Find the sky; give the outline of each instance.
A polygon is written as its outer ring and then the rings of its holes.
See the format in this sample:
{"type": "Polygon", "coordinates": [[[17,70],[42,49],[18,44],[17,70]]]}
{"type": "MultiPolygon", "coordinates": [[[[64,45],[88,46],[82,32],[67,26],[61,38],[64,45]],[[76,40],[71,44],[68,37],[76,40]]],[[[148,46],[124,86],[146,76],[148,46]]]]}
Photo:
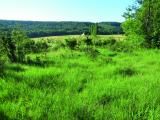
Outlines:
{"type": "Polygon", "coordinates": [[[80,21],[95,22],[110,21],[114,21],[121,22],[125,20],[122,16],[123,12],[125,12],[126,7],[127,7],[132,4],[134,0],[0,0],[0,19],[15,20],[21,20],[42,21],[80,21]]]}

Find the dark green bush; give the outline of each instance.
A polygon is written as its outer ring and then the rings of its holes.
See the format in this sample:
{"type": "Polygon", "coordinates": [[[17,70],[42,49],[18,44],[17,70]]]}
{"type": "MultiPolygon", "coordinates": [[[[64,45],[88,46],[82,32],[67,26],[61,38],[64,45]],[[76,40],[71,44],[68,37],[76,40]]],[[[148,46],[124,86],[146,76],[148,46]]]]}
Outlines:
{"type": "Polygon", "coordinates": [[[125,67],[123,68],[122,68],[118,70],[118,74],[122,75],[123,76],[132,76],[137,74],[137,71],[133,68],[129,67],[125,67]]]}
{"type": "Polygon", "coordinates": [[[37,46],[36,48],[35,41],[33,40],[27,40],[24,44],[25,50],[26,48],[27,53],[36,52],[37,50],[37,46]]]}
{"type": "Polygon", "coordinates": [[[28,40],[28,41],[24,43],[25,50],[29,53],[34,52],[32,53],[46,52],[48,51],[49,47],[49,46],[47,42],[40,41],[36,42],[33,40],[28,40]]]}
{"type": "Polygon", "coordinates": [[[0,59],[0,76],[4,74],[4,61],[0,59]]]}
{"type": "Polygon", "coordinates": [[[37,56],[34,58],[29,57],[31,56],[27,56],[25,64],[33,66],[44,67],[49,66],[47,65],[55,64],[55,62],[54,61],[50,61],[48,60],[43,56],[37,56]]]}
{"type": "Polygon", "coordinates": [[[48,50],[49,46],[47,43],[47,42],[38,41],[38,43],[37,41],[35,45],[37,49],[37,52],[46,52],[48,50]]]}
{"type": "Polygon", "coordinates": [[[88,37],[84,40],[84,41],[86,45],[92,45],[93,43],[92,44],[92,39],[88,37]]]}
{"type": "Polygon", "coordinates": [[[78,42],[77,44],[77,39],[76,38],[73,38],[69,39],[64,40],[66,41],[66,45],[71,49],[73,50],[76,49],[78,42]]]}
{"type": "Polygon", "coordinates": [[[1,42],[0,44],[3,45],[5,52],[5,53],[10,61],[13,62],[24,62],[26,53],[24,46],[25,41],[29,40],[28,39],[24,32],[15,30],[12,31],[10,30],[8,31],[3,31],[1,35],[1,39],[0,37],[1,42]]]}
{"type": "Polygon", "coordinates": [[[26,61],[27,64],[32,64],[33,62],[33,61],[30,56],[27,56],[26,61]]]}
{"type": "Polygon", "coordinates": [[[4,113],[6,112],[0,111],[0,119],[3,120],[10,120],[10,118],[4,113]]]}

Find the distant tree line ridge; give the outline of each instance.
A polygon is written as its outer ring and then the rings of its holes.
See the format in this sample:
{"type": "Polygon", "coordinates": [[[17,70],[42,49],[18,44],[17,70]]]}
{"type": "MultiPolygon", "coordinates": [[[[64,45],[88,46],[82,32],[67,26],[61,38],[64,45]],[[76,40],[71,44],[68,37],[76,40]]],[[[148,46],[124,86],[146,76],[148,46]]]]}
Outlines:
{"type": "MultiPolygon", "coordinates": [[[[34,37],[41,37],[50,36],[67,35],[76,35],[86,33],[84,34],[89,34],[90,30],[90,27],[95,23],[87,22],[47,22],[29,21],[23,21],[5,20],[0,20],[0,29],[15,29],[13,28],[18,27],[22,30],[25,31],[28,36],[29,37],[33,38],[34,37]]],[[[101,35],[118,34],[122,34],[123,32],[121,28],[121,23],[117,22],[101,22],[99,23],[98,24],[98,29],[97,33],[101,35]]]]}

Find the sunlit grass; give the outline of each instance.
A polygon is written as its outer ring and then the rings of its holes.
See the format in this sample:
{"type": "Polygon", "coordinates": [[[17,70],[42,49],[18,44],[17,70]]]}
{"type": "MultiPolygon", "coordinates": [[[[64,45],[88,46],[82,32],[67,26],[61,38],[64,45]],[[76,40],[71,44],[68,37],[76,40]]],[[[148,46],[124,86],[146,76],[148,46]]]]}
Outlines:
{"type": "MultiPolygon", "coordinates": [[[[40,39],[47,40],[64,40],[70,38],[82,38],[86,36],[80,35],[67,35],[65,36],[53,36],[47,37],[35,38],[32,39],[36,40],[42,40],[40,39]]],[[[126,36],[122,35],[98,35],[98,37],[100,37],[102,39],[106,39],[112,37],[116,39],[122,39],[126,36]]]]}
{"type": "MultiPolygon", "coordinates": [[[[79,50],[71,50],[67,48],[60,48],[57,50],[48,52],[46,58],[49,61],[53,61],[47,66],[41,66],[18,64],[7,64],[5,74],[0,80],[0,118],[5,119],[39,119],[80,120],[107,119],[105,120],[113,119],[117,120],[148,119],[160,120],[160,96],[159,92],[160,88],[160,73],[159,75],[160,67],[160,57],[159,50],[145,50],[147,49],[135,50],[132,52],[117,52],[104,48],[98,47],[99,55],[94,57],[87,53],[79,50]]],[[[31,54],[30,56],[34,57],[43,53],[31,54]]]]}

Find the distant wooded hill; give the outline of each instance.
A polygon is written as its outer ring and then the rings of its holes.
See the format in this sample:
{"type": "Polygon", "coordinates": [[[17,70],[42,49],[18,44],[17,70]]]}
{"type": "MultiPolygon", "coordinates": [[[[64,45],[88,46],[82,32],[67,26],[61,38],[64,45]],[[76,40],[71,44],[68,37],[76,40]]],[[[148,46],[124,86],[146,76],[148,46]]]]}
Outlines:
{"type": "MultiPolygon", "coordinates": [[[[95,23],[87,22],[46,22],[28,21],[22,21],[4,20],[0,20],[0,28],[3,29],[12,29],[16,27],[18,27],[22,30],[26,32],[29,37],[39,37],[50,36],[67,35],[76,35],[86,33],[84,34],[89,34],[90,28],[91,25],[95,23]]],[[[98,23],[98,34],[104,35],[111,34],[121,34],[123,33],[121,27],[121,23],[115,22],[102,22],[98,23]]]]}

